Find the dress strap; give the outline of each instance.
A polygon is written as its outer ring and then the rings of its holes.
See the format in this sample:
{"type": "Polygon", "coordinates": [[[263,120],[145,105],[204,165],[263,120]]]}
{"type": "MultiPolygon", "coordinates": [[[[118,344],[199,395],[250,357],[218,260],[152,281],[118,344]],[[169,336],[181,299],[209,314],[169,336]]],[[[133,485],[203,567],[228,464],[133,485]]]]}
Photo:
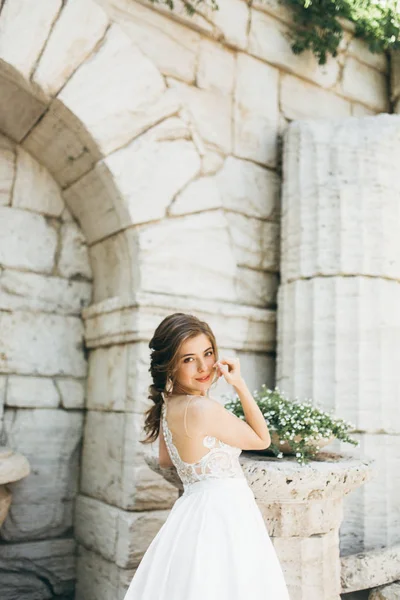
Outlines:
{"type": "Polygon", "coordinates": [[[193,396],[191,396],[186,405],[185,409],[184,420],[184,424],[187,436],[191,439],[193,439],[193,437],[188,434],[186,422],[187,409],[190,402],[193,398],[193,396]]]}

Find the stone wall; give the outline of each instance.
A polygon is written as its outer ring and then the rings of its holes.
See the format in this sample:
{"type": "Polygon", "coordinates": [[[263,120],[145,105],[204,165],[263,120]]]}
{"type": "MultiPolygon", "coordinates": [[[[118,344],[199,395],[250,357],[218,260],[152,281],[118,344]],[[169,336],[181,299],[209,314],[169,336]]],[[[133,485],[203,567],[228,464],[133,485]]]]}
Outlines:
{"type": "MultiPolygon", "coordinates": [[[[177,495],[174,490],[148,468],[143,453],[158,451],[139,444],[148,380],[148,341],[160,319],[177,310],[196,313],[215,329],[221,352],[239,356],[250,387],[274,383],[276,332],[276,294],[279,277],[280,195],[280,140],[288,122],[298,118],[374,114],[388,110],[387,59],[370,54],[348,31],[338,58],[319,68],[312,55],[294,56],[286,39],[291,17],[277,2],[247,4],[244,0],[220,0],[220,11],[188,18],[178,5],[175,12],[133,1],[43,0],[33,8],[26,0],[5,0],[0,17],[0,128],[17,146],[21,156],[37,161],[62,190],[62,197],[85,238],[93,276],[92,305],[83,310],[89,364],[80,492],[76,513],[76,536],[79,542],[78,598],[104,600],[121,595],[144,551],[177,495]],[[16,43],[24,35],[25,45],[16,43]]],[[[69,315],[67,291],[61,294],[59,309],[71,323],[65,332],[57,319],[44,316],[46,303],[52,305],[57,288],[45,289],[32,280],[28,302],[36,304],[37,323],[19,329],[6,310],[7,327],[13,332],[11,354],[18,377],[11,388],[14,403],[26,401],[21,376],[33,376],[30,397],[46,398],[48,409],[9,407],[4,428],[13,444],[24,453],[29,436],[19,443],[20,419],[29,414],[35,440],[35,423],[48,413],[50,440],[76,419],[68,439],[70,451],[79,432],[81,413],[63,402],[77,394],[75,378],[82,382],[85,376],[82,344],[71,362],[61,344],[76,346],[81,335],[79,312],[69,315]],[[56,395],[48,380],[57,381],[56,395]]],[[[69,252],[62,263],[62,244],[74,246],[79,231],[66,212],[32,226],[31,209],[28,215],[14,217],[13,226],[30,261],[40,260],[46,275],[55,267],[41,247],[44,239],[70,280],[69,252]],[[39,250],[33,253],[21,231],[38,231],[39,250]],[[70,223],[70,230],[63,238],[62,231],[70,223]]],[[[71,466],[66,512],[75,493],[74,458],[65,456],[60,468],[71,466]]],[[[64,521],[55,519],[54,531],[57,536],[64,521]]],[[[6,179],[12,163],[12,152],[5,167],[6,179]]],[[[20,252],[7,251],[8,260],[20,252]]]]}
{"type": "Polygon", "coordinates": [[[66,207],[59,187],[47,170],[18,145],[0,136],[0,348],[0,375],[2,424],[1,443],[19,450],[28,458],[32,469],[29,477],[12,486],[13,500],[9,514],[0,531],[0,565],[3,598],[13,589],[24,599],[26,589],[32,595],[34,591],[58,588],[60,593],[73,590],[75,545],[71,535],[75,497],[77,492],[80,444],[82,435],[87,364],[84,349],[84,330],[80,311],[91,302],[91,273],[86,244],[79,227],[66,207]],[[12,575],[12,567],[17,561],[20,566],[18,576],[12,575]]]}

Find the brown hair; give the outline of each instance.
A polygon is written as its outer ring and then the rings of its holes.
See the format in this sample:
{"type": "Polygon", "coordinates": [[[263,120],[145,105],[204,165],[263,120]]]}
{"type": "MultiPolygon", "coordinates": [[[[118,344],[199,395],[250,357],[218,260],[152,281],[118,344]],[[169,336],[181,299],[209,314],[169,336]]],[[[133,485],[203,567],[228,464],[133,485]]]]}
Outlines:
{"type": "MultiPolygon", "coordinates": [[[[149,343],[149,347],[152,351],[149,370],[154,381],[149,387],[149,398],[154,403],[145,413],[144,430],[148,436],[140,443],[150,443],[156,440],[159,434],[161,413],[163,401],[162,392],[166,393],[165,387],[169,377],[175,384],[174,377],[177,366],[179,349],[184,341],[203,333],[208,337],[214,350],[215,360],[218,360],[217,344],[214,334],[207,323],[190,314],[175,313],[166,317],[157,327],[152,338],[149,343]]],[[[216,373],[211,385],[219,379],[216,373]]]]}

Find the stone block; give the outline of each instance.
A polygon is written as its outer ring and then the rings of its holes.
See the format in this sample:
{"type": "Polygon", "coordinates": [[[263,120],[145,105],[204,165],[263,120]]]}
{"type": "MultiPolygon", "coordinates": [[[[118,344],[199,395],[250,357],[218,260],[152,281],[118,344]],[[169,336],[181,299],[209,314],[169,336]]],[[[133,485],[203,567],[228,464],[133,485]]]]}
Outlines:
{"type": "Polygon", "coordinates": [[[352,116],[358,117],[369,116],[373,116],[377,114],[377,111],[373,109],[369,108],[364,105],[357,103],[352,103],[352,116]]]}
{"type": "Polygon", "coordinates": [[[245,54],[239,54],[237,58],[237,68],[234,101],[234,152],[236,156],[274,167],[277,160],[278,125],[279,121],[278,90],[279,71],[268,65],[245,54]]]}
{"type": "Polygon", "coordinates": [[[243,267],[278,272],[279,268],[279,225],[275,223],[263,221],[236,213],[227,212],[226,216],[229,223],[230,234],[233,241],[233,249],[237,265],[243,267]]]}
{"type": "Polygon", "coordinates": [[[339,598],[340,590],[340,564],[337,558],[338,531],[333,531],[325,535],[309,537],[291,537],[287,538],[277,537],[271,538],[284,573],[290,596],[294,600],[304,598],[308,600],[318,600],[332,598],[339,598]]]}
{"type": "Polygon", "coordinates": [[[60,396],[62,407],[68,409],[83,409],[85,406],[85,383],[86,382],[74,379],[63,379],[57,378],[54,382],[60,396]]]}
{"type": "Polygon", "coordinates": [[[0,58],[14,67],[28,79],[46,42],[52,26],[57,18],[62,6],[62,0],[42,0],[36,6],[34,11],[30,10],[31,6],[28,0],[18,0],[4,4],[2,11],[2,17],[0,25],[0,58]],[[23,39],[24,43],[19,42],[23,39]]]}
{"type": "Polygon", "coordinates": [[[76,542],[68,537],[60,540],[47,540],[43,541],[0,544],[0,569],[2,584],[2,600],[34,600],[54,599],[54,594],[58,597],[69,598],[74,589],[74,582],[76,574],[76,542]]]}
{"type": "Polygon", "coordinates": [[[0,238],[2,242],[0,250],[0,262],[4,267],[18,268],[50,274],[53,268],[57,245],[57,233],[55,229],[43,216],[27,211],[9,207],[0,207],[0,238]]]}
{"type": "Polygon", "coordinates": [[[64,199],[69,209],[85,233],[85,237],[88,244],[92,244],[97,241],[106,238],[120,230],[122,222],[127,221],[128,211],[120,197],[117,187],[108,169],[103,162],[99,162],[96,166],[63,191],[64,199]]]}
{"type": "Polygon", "coordinates": [[[83,351],[83,326],[80,318],[50,314],[19,311],[14,313],[8,312],[0,312],[0,327],[3,337],[2,352],[0,356],[0,372],[21,374],[50,376],[57,375],[69,375],[83,378],[86,374],[86,363],[83,351]]]}
{"type": "Polygon", "coordinates": [[[270,535],[276,538],[288,538],[299,537],[305,538],[318,536],[322,536],[334,530],[338,530],[343,518],[343,510],[342,499],[338,499],[332,500],[329,499],[325,500],[311,500],[306,503],[289,503],[283,504],[278,503],[272,504],[258,504],[270,535]]]}
{"type": "Polygon", "coordinates": [[[268,273],[264,271],[259,271],[245,267],[237,267],[237,278],[236,291],[238,302],[246,305],[262,307],[272,307],[276,305],[277,292],[278,286],[278,273],[268,273]]]}
{"type": "Polygon", "coordinates": [[[92,276],[90,263],[89,262],[88,250],[85,238],[81,230],[75,222],[67,222],[62,224],[60,234],[60,247],[57,265],[57,269],[61,277],[76,279],[83,279],[90,280],[92,276]]]}
{"type": "Polygon", "coordinates": [[[222,207],[220,192],[218,188],[216,178],[214,177],[202,177],[190,183],[175,197],[168,210],[169,215],[182,215],[220,208],[222,207]]]}
{"type": "Polygon", "coordinates": [[[7,206],[11,204],[11,194],[15,173],[15,155],[13,149],[0,147],[0,206],[7,206]]]}
{"type": "Polygon", "coordinates": [[[24,140],[22,146],[33,155],[41,157],[41,162],[49,171],[62,187],[66,187],[90,170],[102,156],[95,142],[79,118],[74,114],[59,101],[55,99],[41,120],[35,119],[36,123],[24,140]]]}
{"type": "Polygon", "coordinates": [[[341,557],[341,584],[343,592],[348,592],[369,589],[389,583],[393,582],[400,581],[400,545],[398,545],[350,555],[341,557]]]}
{"type": "Polygon", "coordinates": [[[56,387],[51,379],[35,377],[29,377],[9,376],[8,381],[6,401],[6,405],[10,407],[18,407],[31,408],[35,407],[50,408],[56,408],[60,403],[60,397],[56,387]]]}
{"type": "MultiPolygon", "coordinates": [[[[397,452],[398,448],[398,435],[389,435],[380,433],[357,433],[352,436],[360,441],[359,447],[351,449],[351,455],[374,458],[374,477],[362,488],[355,491],[346,501],[344,505],[344,518],[340,533],[341,538],[340,543],[342,556],[363,552],[368,552],[383,548],[389,548],[399,543],[400,535],[400,508],[398,500],[400,496],[400,482],[397,476],[400,460],[397,452]],[[381,502],[384,496],[386,502],[381,502]]],[[[349,453],[349,446],[341,442],[338,446],[338,452],[349,453]]],[[[379,569],[374,572],[379,576],[379,569]]]]}
{"type": "Polygon", "coordinates": [[[74,315],[80,315],[82,308],[89,305],[91,298],[91,283],[83,281],[69,281],[60,277],[48,276],[9,269],[5,269],[0,275],[0,309],[55,313],[74,315]]]}
{"type": "Polygon", "coordinates": [[[221,299],[235,301],[235,286],[234,282],[236,265],[226,217],[222,211],[212,211],[163,221],[141,227],[137,234],[137,246],[138,250],[141,290],[145,292],[166,293],[176,295],[180,294],[187,295],[190,289],[190,295],[205,298],[221,299]],[[173,270],[165,270],[164,264],[174,265],[173,270]],[[210,257],[218,257],[218,260],[210,261],[210,257]],[[182,248],[185,248],[185,257],[182,256],[182,248]]]}
{"type": "Polygon", "coordinates": [[[117,600],[123,600],[127,589],[135,571],[121,569],[114,563],[107,561],[95,553],[85,549],[80,545],[78,557],[78,569],[76,595],[76,600],[117,600]]]}
{"type": "Polygon", "coordinates": [[[16,174],[12,200],[13,207],[21,209],[25,209],[49,216],[56,217],[60,217],[64,209],[64,203],[59,186],[54,180],[47,170],[40,164],[26,151],[19,147],[17,151],[16,174]]]}
{"type": "Polygon", "coordinates": [[[192,87],[173,79],[168,78],[168,85],[176,89],[182,104],[185,108],[189,118],[200,137],[210,148],[228,155],[232,148],[232,134],[231,130],[232,108],[231,101],[229,97],[213,91],[192,87]]]}
{"type": "Polygon", "coordinates": [[[157,67],[164,75],[171,76],[189,83],[194,83],[195,79],[198,51],[201,38],[199,33],[140,4],[131,2],[127,0],[115,0],[111,3],[107,3],[107,9],[113,20],[117,22],[130,38],[140,49],[157,67]]]}
{"type": "MultiPolygon", "coordinates": [[[[130,217],[130,223],[137,224],[163,218],[169,205],[177,194],[199,173],[201,165],[199,156],[193,142],[186,139],[169,139],[168,124],[164,123],[140,137],[129,145],[108,157],[105,162],[125,199],[130,217]],[[152,198],[152,202],[148,202],[148,198],[152,198]]],[[[171,120],[171,132],[173,136],[177,126],[183,131],[177,134],[187,136],[186,126],[182,128],[183,123],[178,120],[171,120]]]]}
{"type": "Polygon", "coordinates": [[[123,302],[118,298],[112,298],[83,310],[85,322],[85,336],[87,347],[91,348],[143,341],[151,337],[160,320],[172,312],[180,311],[193,313],[209,323],[218,336],[219,343],[222,347],[234,350],[267,353],[275,351],[275,343],[276,311],[268,309],[242,305],[226,301],[222,303],[216,300],[194,296],[180,296],[172,294],[137,292],[134,297],[123,302]]]}
{"type": "Polygon", "coordinates": [[[313,119],[319,118],[326,119],[336,117],[348,117],[352,114],[351,107],[351,103],[343,98],[331,92],[309,83],[297,77],[287,74],[282,74],[281,79],[280,100],[281,98],[281,108],[285,117],[291,120],[309,118],[311,115],[313,119]]]}
{"type": "Polygon", "coordinates": [[[389,104],[388,81],[385,74],[358,61],[354,58],[348,57],[345,62],[341,84],[341,93],[348,98],[352,100],[358,101],[380,112],[389,112],[389,104]]]}
{"type": "Polygon", "coordinates": [[[133,290],[138,289],[140,284],[135,256],[136,250],[136,243],[133,234],[126,231],[116,235],[105,239],[104,241],[97,243],[89,248],[89,252],[94,284],[93,295],[94,302],[102,301],[108,298],[118,297],[127,298],[132,296],[133,290]]]}
{"type": "Polygon", "coordinates": [[[239,0],[219,0],[218,5],[219,9],[216,11],[209,10],[207,13],[208,20],[215,24],[218,34],[219,39],[222,32],[223,39],[230,45],[243,50],[247,45],[249,18],[249,9],[246,2],[239,0]]]}
{"type": "Polygon", "coordinates": [[[101,410],[127,411],[141,413],[149,406],[148,390],[151,380],[148,370],[150,351],[147,343],[141,342],[133,344],[111,346],[96,349],[90,354],[89,361],[88,388],[88,409],[101,410]]]}
{"type": "Polygon", "coordinates": [[[34,81],[43,89],[45,93],[53,96],[62,88],[74,72],[93,52],[105,33],[108,23],[107,14],[92,0],[69,0],[53,28],[34,74],[34,81]]]}
{"type": "Polygon", "coordinates": [[[25,479],[10,486],[13,496],[13,502],[8,516],[1,529],[1,537],[7,541],[23,541],[55,537],[66,533],[72,525],[73,502],[77,487],[79,450],[82,431],[83,414],[59,409],[34,409],[18,410],[6,408],[4,418],[4,440],[7,445],[20,452],[27,458],[31,466],[31,474],[25,479]]]}
{"type": "Polygon", "coordinates": [[[399,213],[398,196],[400,192],[400,181],[397,175],[398,136],[400,132],[400,117],[392,115],[380,115],[376,117],[353,118],[328,121],[305,121],[291,124],[287,130],[284,153],[284,168],[286,175],[282,198],[282,280],[319,275],[362,275],[400,280],[400,246],[396,224],[399,213]],[[302,159],[301,166],[298,160],[300,146],[302,159]],[[371,159],[371,152],[378,158],[371,159]]]}
{"type": "Polygon", "coordinates": [[[315,83],[324,88],[329,88],[336,84],[339,74],[339,62],[333,58],[328,59],[324,66],[318,65],[317,59],[309,50],[300,55],[296,55],[292,52],[290,37],[291,29],[288,25],[266,13],[258,11],[252,11],[252,16],[250,28],[248,49],[249,53],[269,63],[315,83]]]}
{"type": "Polygon", "coordinates": [[[126,144],[138,134],[138,122],[143,128],[143,120],[147,119],[148,106],[160,100],[165,90],[165,86],[162,76],[148,58],[144,56],[120,28],[113,25],[108,32],[103,43],[91,60],[87,61],[77,69],[60,93],[59,98],[85,125],[103,153],[107,154],[126,144]],[[104,72],[108,74],[107,78],[104,77],[104,72]]]}
{"type": "Polygon", "coordinates": [[[76,507],[75,525],[78,542],[88,549],[96,552],[106,559],[117,564],[120,568],[136,568],[148,547],[168,516],[170,510],[127,512],[94,499],[78,495],[76,507]]]}
{"type": "Polygon", "coordinates": [[[215,177],[219,188],[224,208],[238,212],[250,217],[254,217],[276,221],[279,219],[280,205],[280,178],[275,172],[250,162],[231,157],[227,157],[223,167],[215,177]]]}
{"type": "Polygon", "coordinates": [[[400,582],[392,583],[393,584],[383,586],[375,590],[372,590],[367,600],[398,600],[400,597],[400,582]]]}
{"type": "Polygon", "coordinates": [[[281,285],[278,295],[278,338],[277,383],[290,397],[311,398],[325,410],[332,410],[343,418],[353,423],[356,429],[397,434],[400,430],[400,417],[395,408],[399,402],[397,348],[400,341],[400,317],[398,309],[400,298],[400,290],[397,282],[383,279],[362,277],[320,277],[281,285]],[[376,372],[376,350],[378,346],[381,363],[380,372],[376,372]],[[303,318],[303,314],[308,314],[307,324],[303,318]]]}
{"type": "Polygon", "coordinates": [[[374,53],[369,50],[367,42],[357,37],[353,37],[347,47],[347,53],[355,58],[360,62],[365,64],[383,73],[387,74],[389,70],[389,60],[386,53],[374,53]]]}
{"type": "MultiPolygon", "coordinates": [[[[0,130],[15,141],[20,142],[28,133],[45,111],[47,107],[45,102],[33,96],[24,86],[22,76],[16,75],[13,69],[5,64],[2,64],[0,68],[0,95],[3,104],[7,109],[0,112],[0,130]]],[[[20,41],[20,33],[15,39],[20,41]]]]}
{"type": "Polygon", "coordinates": [[[166,484],[163,478],[151,471],[143,459],[143,453],[156,452],[156,448],[145,448],[137,441],[144,438],[142,430],[143,421],[139,415],[110,412],[89,411],[86,420],[82,461],[82,481],[81,490],[84,494],[118,507],[130,510],[145,510],[169,508],[176,497],[176,491],[173,487],[166,484]]]}
{"type": "Polygon", "coordinates": [[[198,87],[202,89],[213,91],[228,95],[232,94],[236,69],[235,64],[235,58],[233,53],[225,48],[220,44],[206,38],[202,38],[200,45],[196,81],[198,87]]]}

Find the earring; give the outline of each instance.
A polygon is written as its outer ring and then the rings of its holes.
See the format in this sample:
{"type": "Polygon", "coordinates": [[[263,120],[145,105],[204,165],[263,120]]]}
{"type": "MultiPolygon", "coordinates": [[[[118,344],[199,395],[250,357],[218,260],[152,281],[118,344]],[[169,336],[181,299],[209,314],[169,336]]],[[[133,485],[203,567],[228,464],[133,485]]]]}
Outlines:
{"type": "Polygon", "coordinates": [[[165,390],[169,395],[172,392],[173,388],[173,382],[171,378],[169,377],[168,376],[167,381],[165,386],[165,390]]]}

